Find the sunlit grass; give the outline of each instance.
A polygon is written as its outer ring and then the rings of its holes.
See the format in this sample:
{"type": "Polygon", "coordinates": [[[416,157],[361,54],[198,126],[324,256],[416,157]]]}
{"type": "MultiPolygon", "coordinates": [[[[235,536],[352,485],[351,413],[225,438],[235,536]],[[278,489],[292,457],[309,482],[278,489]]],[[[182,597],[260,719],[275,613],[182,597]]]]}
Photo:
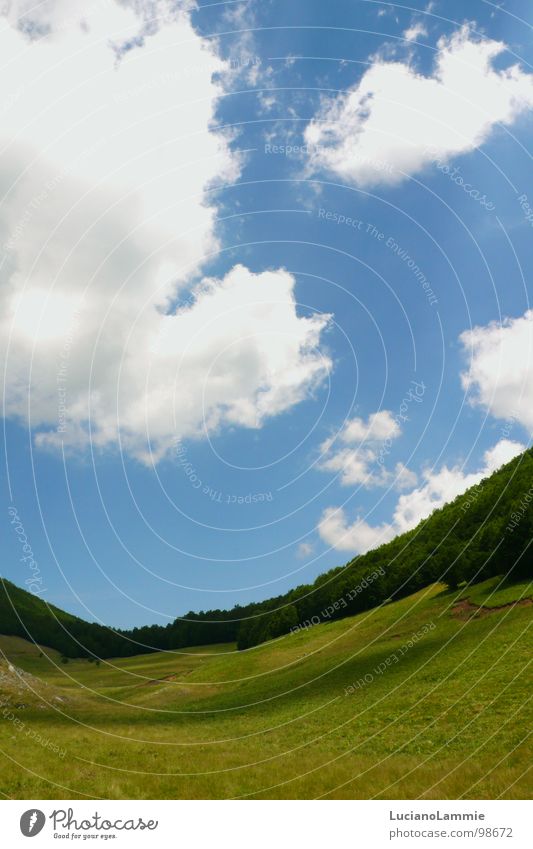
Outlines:
{"type": "MultiPolygon", "coordinates": [[[[74,660],[62,665],[58,653],[29,649],[15,638],[0,638],[0,647],[18,666],[47,681],[66,701],[49,705],[36,704],[18,712],[23,729],[4,717],[0,723],[0,745],[5,754],[0,766],[0,791],[14,798],[185,798],[314,798],[418,798],[522,798],[528,794],[529,755],[525,733],[531,727],[528,629],[532,608],[524,605],[496,610],[480,618],[462,620],[453,610],[458,595],[435,585],[401,601],[352,618],[313,627],[245,652],[236,652],[232,646],[218,646],[95,663],[74,660]],[[36,741],[34,732],[66,752],[64,758],[36,741]],[[413,636],[431,622],[435,627],[414,641],[413,636]]],[[[483,598],[497,583],[471,588],[467,598],[483,598]]],[[[497,591],[520,598],[524,586],[497,591]]]]}

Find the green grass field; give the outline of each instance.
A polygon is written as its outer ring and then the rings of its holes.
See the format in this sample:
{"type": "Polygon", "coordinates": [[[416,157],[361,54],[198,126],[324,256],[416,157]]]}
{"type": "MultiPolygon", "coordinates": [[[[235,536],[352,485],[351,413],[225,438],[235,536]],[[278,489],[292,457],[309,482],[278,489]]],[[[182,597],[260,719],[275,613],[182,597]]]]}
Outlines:
{"type": "Polygon", "coordinates": [[[402,600],[345,620],[318,625],[242,653],[229,644],[94,663],[75,660],[63,665],[57,652],[38,648],[16,637],[0,637],[3,658],[31,675],[13,681],[13,671],[0,676],[0,750],[0,792],[8,798],[425,798],[523,798],[531,795],[531,750],[527,736],[531,723],[530,627],[533,608],[531,583],[502,586],[497,579],[452,593],[437,584],[402,600]]]}

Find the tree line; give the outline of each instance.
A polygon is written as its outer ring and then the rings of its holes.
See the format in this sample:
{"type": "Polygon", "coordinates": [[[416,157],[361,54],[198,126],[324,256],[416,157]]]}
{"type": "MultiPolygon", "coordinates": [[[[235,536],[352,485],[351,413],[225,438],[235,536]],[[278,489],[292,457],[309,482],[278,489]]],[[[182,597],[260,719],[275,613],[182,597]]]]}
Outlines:
{"type": "Polygon", "coordinates": [[[286,593],[266,600],[226,610],[192,611],[165,626],[155,625],[119,630],[73,616],[3,579],[0,594],[0,633],[19,636],[58,650],[66,658],[107,658],[217,643],[236,642],[239,649],[247,649],[295,630],[358,613],[406,596],[436,581],[442,581],[453,590],[465,581],[474,583],[495,575],[508,575],[511,580],[531,576],[533,571],[530,544],[533,538],[533,448],[521,455],[447,505],[435,511],[414,529],[373,550],[319,576],[313,583],[301,585],[286,593]]]}

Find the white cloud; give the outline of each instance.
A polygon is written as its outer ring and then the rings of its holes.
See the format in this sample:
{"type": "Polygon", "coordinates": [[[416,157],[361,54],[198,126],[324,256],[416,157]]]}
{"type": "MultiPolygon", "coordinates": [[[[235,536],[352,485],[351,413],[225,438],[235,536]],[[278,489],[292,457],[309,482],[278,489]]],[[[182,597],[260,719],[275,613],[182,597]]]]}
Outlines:
{"type": "Polygon", "coordinates": [[[385,524],[377,526],[372,526],[360,517],[350,525],[345,512],[342,508],[331,507],[326,509],[322,515],[318,527],[319,534],[324,541],[333,548],[342,551],[350,551],[356,554],[363,553],[388,541],[395,536],[395,532],[391,525],[385,524]]]}
{"type": "Polygon", "coordinates": [[[394,480],[394,488],[401,491],[401,490],[410,489],[417,485],[418,479],[416,473],[409,469],[405,464],[398,462],[395,467],[393,478],[394,480]]]}
{"type": "Polygon", "coordinates": [[[267,114],[271,112],[277,102],[275,96],[271,94],[267,94],[266,92],[261,92],[258,94],[258,98],[260,109],[262,114],[267,114]]]}
{"type": "Polygon", "coordinates": [[[357,84],[347,93],[328,101],[305,131],[306,142],[313,149],[309,168],[330,170],[346,181],[361,185],[396,184],[421,170],[434,159],[441,160],[469,152],[485,142],[497,124],[509,125],[533,104],[533,75],[524,72],[516,65],[504,70],[495,70],[492,63],[506,48],[503,43],[475,37],[467,24],[448,38],[440,38],[435,68],[431,76],[423,76],[407,64],[376,59],[357,84]]]}
{"type": "Polygon", "coordinates": [[[267,85],[273,74],[273,67],[264,65],[258,53],[258,46],[255,34],[259,27],[257,9],[255,4],[246,2],[224,4],[221,16],[226,36],[222,39],[222,45],[228,52],[229,60],[227,69],[222,77],[226,90],[234,89],[241,90],[247,87],[256,88],[262,85],[267,85]]]}
{"type": "Polygon", "coordinates": [[[343,508],[330,507],[325,510],[319,523],[318,528],[321,538],[335,549],[363,553],[418,525],[421,520],[427,517],[436,509],[451,501],[470,487],[478,484],[481,480],[525,450],[525,446],[517,442],[506,439],[502,439],[484,454],[484,461],[482,466],[477,472],[465,473],[460,466],[450,468],[445,465],[437,472],[427,471],[423,474],[424,482],[421,486],[401,495],[394,511],[392,522],[373,526],[359,517],[351,525],[343,508]]]}
{"type": "Polygon", "coordinates": [[[371,449],[361,448],[343,449],[332,452],[322,460],[319,466],[321,470],[340,474],[340,483],[345,486],[360,484],[368,486],[376,485],[382,482],[381,468],[374,471],[371,467],[376,458],[376,453],[371,449]]]}
{"type": "Polygon", "coordinates": [[[507,318],[501,323],[494,322],[465,332],[460,337],[465,353],[469,358],[469,371],[462,374],[463,387],[470,392],[472,402],[486,409],[495,418],[518,421],[531,435],[533,428],[533,311],[529,310],[521,317],[514,319],[507,318]]]}
{"type": "Polygon", "coordinates": [[[404,31],[403,34],[404,38],[409,41],[416,41],[422,36],[427,36],[427,31],[425,27],[422,22],[416,22],[411,26],[404,31]]]}
{"type": "Polygon", "coordinates": [[[300,559],[306,559],[314,553],[314,547],[312,543],[306,542],[301,542],[297,549],[297,557],[300,559]]]}
{"type": "MultiPolygon", "coordinates": [[[[111,361],[105,350],[97,355],[92,366],[98,376],[90,383],[88,347],[75,345],[67,366],[66,387],[70,417],[65,433],[50,430],[36,436],[39,445],[84,444],[87,438],[86,421],[91,420],[93,444],[105,446],[120,438],[123,448],[148,463],[146,440],[150,439],[153,459],[160,459],[171,446],[173,438],[202,436],[204,427],[211,433],[224,424],[258,428],[269,418],[287,410],[306,397],[324,377],[332,364],[315,350],[328,316],[298,317],[294,297],[294,277],[281,270],[254,275],[243,266],[236,266],[221,280],[204,280],[194,291],[194,302],[163,318],[153,307],[138,323],[127,327],[129,334],[111,361]],[[71,371],[76,375],[71,389],[71,371]],[[90,393],[82,389],[91,385],[90,393]]],[[[34,365],[36,392],[32,406],[42,410],[41,421],[47,423],[46,409],[54,395],[55,371],[50,372],[50,361],[37,361],[34,365]]],[[[57,414],[57,406],[48,413],[52,422],[57,414]]],[[[111,320],[110,331],[118,326],[111,320]]]]}
{"type": "Polygon", "coordinates": [[[207,192],[212,185],[237,176],[238,164],[224,136],[213,130],[214,102],[222,90],[214,80],[227,67],[192,27],[188,16],[164,2],[135,2],[138,12],[110,0],[48,2],[29,13],[22,29],[17,15],[31,4],[10,5],[10,22],[0,16],[0,56],[6,69],[0,77],[0,195],[4,198],[0,218],[0,331],[9,344],[6,366],[6,408],[8,416],[28,416],[28,385],[31,389],[29,413],[38,444],[85,447],[89,433],[98,446],[116,445],[120,433],[122,448],[147,461],[147,432],[157,461],[176,437],[202,435],[203,422],[212,429],[227,422],[253,428],[308,396],[331,365],[314,350],[329,317],[300,318],[296,312],[293,277],[281,269],[256,275],[238,265],[221,280],[203,280],[187,306],[174,311],[183,290],[199,272],[207,254],[219,248],[215,230],[216,207],[207,192]],[[160,28],[146,23],[153,11],[166,17],[160,28]],[[57,433],[58,414],[66,417],[65,433],[57,433]]]}
{"type": "Polygon", "coordinates": [[[340,473],[340,482],[344,485],[364,484],[366,486],[384,485],[391,478],[383,466],[384,456],[380,457],[380,450],[387,443],[388,445],[401,434],[401,430],[397,421],[390,411],[383,410],[369,415],[366,421],[359,417],[348,420],[338,434],[325,440],[320,447],[322,455],[318,468],[324,471],[340,473]]]}
{"type": "Polygon", "coordinates": [[[425,483],[419,488],[400,496],[393,518],[394,527],[401,533],[414,527],[434,510],[439,508],[482,480],[525,450],[525,445],[506,439],[502,439],[485,453],[483,465],[479,470],[471,473],[465,473],[460,466],[448,468],[445,464],[439,472],[425,472],[423,476],[425,483]]]}
{"type": "Polygon", "coordinates": [[[392,439],[397,438],[400,434],[400,428],[398,423],[391,412],[387,410],[383,410],[369,415],[366,422],[360,418],[355,418],[348,421],[340,434],[341,441],[349,444],[360,441],[365,441],[373,443],[383,442],[390,437],[392,439]]]}

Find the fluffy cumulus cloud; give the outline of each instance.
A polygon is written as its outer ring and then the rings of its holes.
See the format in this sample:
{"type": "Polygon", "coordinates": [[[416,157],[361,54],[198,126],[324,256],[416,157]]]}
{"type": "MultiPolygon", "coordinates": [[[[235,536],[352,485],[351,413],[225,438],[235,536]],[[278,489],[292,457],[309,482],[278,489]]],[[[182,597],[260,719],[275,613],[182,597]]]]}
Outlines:
{"type": "Polygon", "coordinates": [[[463,387],[469,392],[472,403],[482,407],[495,417],[520,424],[531,434],[533,430],[533,311],[529,310],[523,316],[513,319],[507,319],[500,323],[494,322],[486,326],[477,327],[460,335],[465,355],[469,360],[469,369],[462,374],[463,387]]]}
{"type": "Polygon", "coordinates": [[[389,472],[384,465],[394,440],[400,436],[401,430],[397,417],[387,410],[381,410],[368,416],[366,420],[358,417],[348,420],[338,433],[324,441],[320,447],[321,457],[318,468],[322,470],[339,474],[341,484],[346,486],[360,484],[366,486],[382,486],[392,482],[401,489],[416,482],[416,475],[401,463],[397,464],[394,473],[389,472]]]}
{"type": "MultiPolygon", "coordinates": [[[[494,68],[494,60],[507,49],[503,43],[474,36],[471,27],[465,25],[450,37],[441,37],[435,67],[430,77],[420,74],[410,64],[377,58],[356,85],[346,93],[326,102],[321,111],[306,129],[306,141],[312,149],[311,169],[326,168],[345,180],[361,185],[395,184],[418,172],[433,160],[443,160],[472,151],[486,140],[497,124],[509,125],[533,104],[533,75],[514,65],[502,70],[494,68]]],[[[414,34],[407,31],[406,38],[414,34]]]]}
{"type": "Polygon", "coordinates": [[[403,32],[403,37],[408,41],[416,41],[420,38],[428,35],[426,28],[422,22],[415,22],[403,32]]]}
{"type": "Polygon", "coordinates": [[[214,111],[225,64],[191,26],[186,6],[152,0],[125,5],[109,0],[49,0],[36,6],[30,2],[9,3],[0,22],[0,55],[4,71],[0,77],[0,190],[3,200],[0,215],[0,309],[8,416],[29,417],[39,444],[84,447],[90,437],[99,447],[118,444],[140,459],[164,456],[174,437],[196,436],[225,422],[258,428],[267,417],[285,411],[310,393],[331,366],[315,349],[328,316],[302,317],[297,314],[293,278],[282,269],[256,274],[239,265],[220,279],[203,279],[184,304],[183,293],[199,275],[204,259],[218,249],[212,188],[237,175],[239,164],[230,151],[227,137],[213,129],[214,111]]]}
{"type": "Polygon", "coordinates": [[[385,523],[374,526],[359,517],[351,524],[344,509],[340,507],[329,507],[323,513],[318,526],[320,537],[333,548],[342,551],[350,551],[354,554],[360,554],[377,547],[393,538],[395,532],[391,525],[385,523]]]}
{"type": "Polygon", "coordinates": [[[445,465],[438,471],[426,471],[423,475],[423,484],[400,496],[394,511],[392,522],[373,525],[359,516],[351,523],[344,509],[339,507],[331,507],[325,510],[321,518],[318,528],[321,538],[335,549],[362,553],[388,541],[397,535],[413,528],[423,519],[428,517],[434,510],[441,507],[515,457],[526,448],[523,444],[503,438],[485,453],[482,467],[473,473],[465,473],[461,466],[449,467],[445,465]]]}

